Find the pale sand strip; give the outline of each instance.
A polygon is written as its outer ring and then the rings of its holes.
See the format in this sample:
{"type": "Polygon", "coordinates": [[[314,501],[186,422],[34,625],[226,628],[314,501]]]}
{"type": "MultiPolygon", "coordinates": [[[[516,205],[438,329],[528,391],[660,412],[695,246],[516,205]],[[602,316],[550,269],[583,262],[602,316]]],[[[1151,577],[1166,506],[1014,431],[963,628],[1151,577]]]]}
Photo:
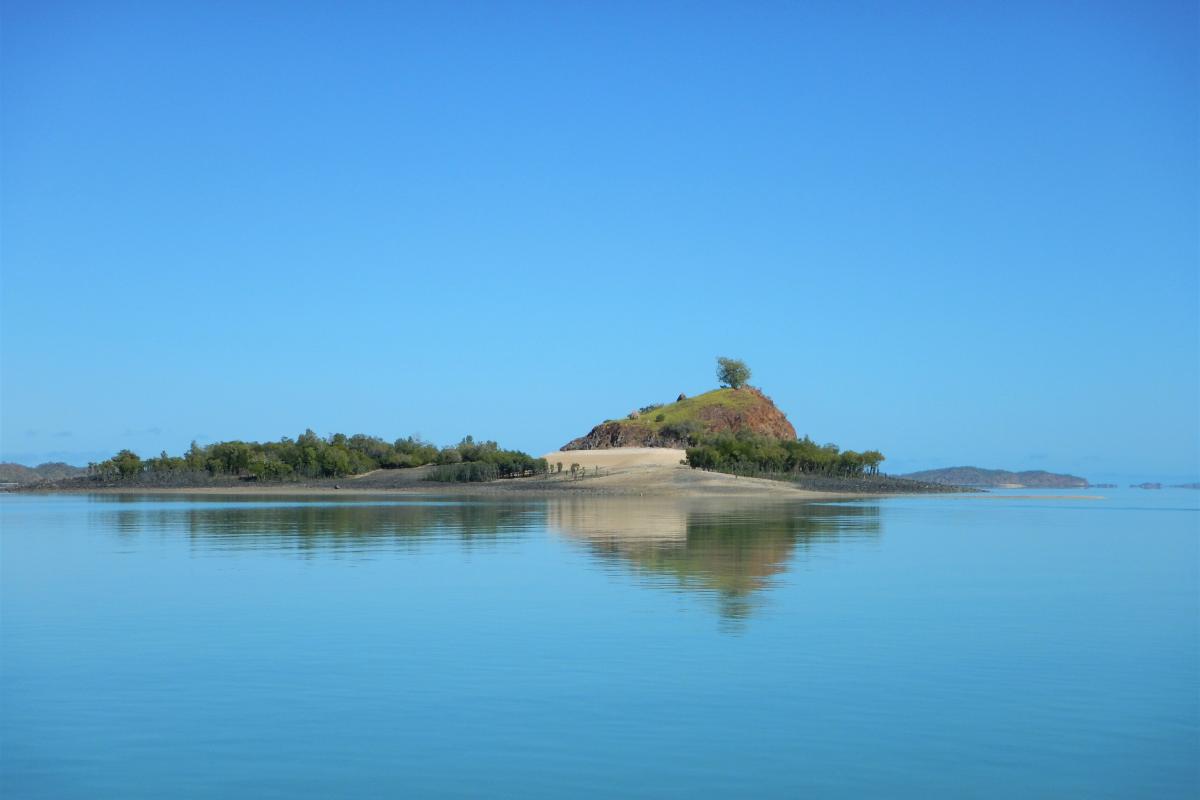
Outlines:
{"type": "Polygon", "coordinates": [[[542,456],[552,467],[561,462],[564,470],[568,470],[573,463],[589,469],[596,467],[615,469],[650,466],[680,466],[686,455],[686,451],[681,449],[637,447],[596,450],[553,451],[542,456]]]}

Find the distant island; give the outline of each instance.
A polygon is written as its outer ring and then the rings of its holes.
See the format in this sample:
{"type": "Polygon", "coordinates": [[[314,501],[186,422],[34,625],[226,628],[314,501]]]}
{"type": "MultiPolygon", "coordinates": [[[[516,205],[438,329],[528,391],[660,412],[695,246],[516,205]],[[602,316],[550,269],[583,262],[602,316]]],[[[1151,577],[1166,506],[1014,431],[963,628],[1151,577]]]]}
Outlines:
{"type": "Polygon", "coordinates": [[[41,481],[52,481],[79,476],[87,473],[86,468],[74,466],[61,462],[47,462],[32,467],[10,462],[1,462],[0,467],[0,484],[26,484],[41,481]]]}
{"type": "Polygon", "coordinates": [[[906,474],[901,476],[908,479],[933,483],[963,486],[998,488],[1085,488],[1090,485],[1085,478],[1067,474],[1061,474],[1042,471],[1028,471],[1016,472],[1004,470],[963,466],[940,469],[925,470],[906,474]]]}
{"type": "Polygon", "coordinates": [[[1150,490],[1160,490],[1164,488],[1200,489],[1200,482],[1191,482],[1176,484],[1166,485],[1160,482],[1144,482],[1136,484],[1130,484],[1128,488],[1134,488],[1150,490]]]}

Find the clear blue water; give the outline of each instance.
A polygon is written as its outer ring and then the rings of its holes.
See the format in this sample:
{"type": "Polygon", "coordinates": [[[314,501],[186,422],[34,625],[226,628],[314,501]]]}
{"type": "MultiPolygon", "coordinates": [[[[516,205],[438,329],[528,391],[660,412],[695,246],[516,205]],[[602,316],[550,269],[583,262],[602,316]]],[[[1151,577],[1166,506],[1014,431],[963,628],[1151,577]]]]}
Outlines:
{"type": "Polygon", "coordinates": [[[1200,493],[1112,490],[1101,500],[954,496],[818,505],[569,499],[514,503],[321,501],[224,497],[5,496],[0,501],[0,690],[0,790],[5,798],[610,797],[1196,797],[1200,792],[1200,493]]]}

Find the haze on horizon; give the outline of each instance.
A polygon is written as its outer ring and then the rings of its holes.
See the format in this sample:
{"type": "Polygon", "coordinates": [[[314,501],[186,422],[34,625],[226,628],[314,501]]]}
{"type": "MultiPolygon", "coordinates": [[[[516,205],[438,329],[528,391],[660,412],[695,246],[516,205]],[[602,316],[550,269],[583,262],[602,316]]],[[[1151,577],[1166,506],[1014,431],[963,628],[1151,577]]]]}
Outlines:
{"type": "Polygon", "coordinates": [[[87,463],[127,446],[146,456],[216,439],[275,439],[304,431],[420,435],[443,445],[470,434],[540,454],[631,408],[713,388],[713,356],[740,356],[802,435],[885,452],[888,472],[960,465],[1073,472],[1091,478],[1196,480],[1200,473],[1200,209],[1197,7],[1194,2],[1006,3],[565,5],[53,3],[7,1],[0,11],[0,175],[0,461],[87,463]]]}

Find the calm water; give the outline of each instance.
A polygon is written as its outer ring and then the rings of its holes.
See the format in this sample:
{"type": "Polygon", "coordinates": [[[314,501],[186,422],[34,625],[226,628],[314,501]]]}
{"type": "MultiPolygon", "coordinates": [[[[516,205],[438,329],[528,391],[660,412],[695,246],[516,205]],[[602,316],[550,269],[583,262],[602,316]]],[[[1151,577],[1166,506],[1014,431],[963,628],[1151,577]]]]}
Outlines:
{"type": "Polygon", "coordinates": [[[1200,790],[1200,516],[1197,492],[1113,490],[1102,500],[936,497],[825,505],[576,500],[511,503],[262,501],[233,497],[2,497],[0,790],[5,798],[523,797],[1196,797],[1200,790]]]}

